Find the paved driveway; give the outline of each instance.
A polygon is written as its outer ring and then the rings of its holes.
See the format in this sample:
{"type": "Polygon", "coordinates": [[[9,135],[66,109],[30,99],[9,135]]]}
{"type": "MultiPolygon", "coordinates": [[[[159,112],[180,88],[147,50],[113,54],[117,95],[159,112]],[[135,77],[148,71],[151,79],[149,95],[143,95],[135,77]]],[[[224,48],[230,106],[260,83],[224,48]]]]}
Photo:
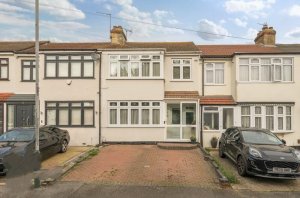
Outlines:
{"type": "Polygon", "coordinates": [[[247,176],[249,177],[242,177],[238,174],[235,166],[229,159],[225,158],[219,158],[218,153],[217,151],[211,151],[211,154],[221,162],[224,167],[234,173],[238,180],[238,184],[236,184],[232,185],[233,189],[240,190],[262,191],[278,191],[276,192],[282,191],[280,192],[287,191],[300,191],[300,180],[280,180],[263,178],[255,177],[247,176]]]}
{"type": "Polygon", "coordinates": [[[159,148],[155,145],[112,145],[101,148],[99,154],[91,159],[83,162],[67,174],[61,179],[64,181],[77,181],[94,182],[104,184],[138,185],[149,186],[195,186],[213,188],[218,188],[217,178],[213,169],[209,163],[203,160],[202,152],[198,149],[190,150],[164,150],[159,148]]]}

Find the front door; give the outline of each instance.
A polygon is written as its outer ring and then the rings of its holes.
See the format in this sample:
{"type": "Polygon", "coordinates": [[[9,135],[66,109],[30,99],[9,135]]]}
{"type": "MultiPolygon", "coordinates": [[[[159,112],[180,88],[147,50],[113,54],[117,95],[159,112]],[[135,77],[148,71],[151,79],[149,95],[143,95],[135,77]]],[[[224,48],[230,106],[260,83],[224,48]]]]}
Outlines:
{"type": "Polygon", "coordinates": [[[190,140],[191,137],[196,137],[197,121],[197,103],[193,102],[180,102],[176,103],[168,103],[167,106],[167,124],[166,139],[171,141],[190,140]]]}
{"type": "Polygon", "coordinates": [[[32,105],[16,105],[16,126],[14,127],[33,127],[34,125],[34,106],[32,105]]]}

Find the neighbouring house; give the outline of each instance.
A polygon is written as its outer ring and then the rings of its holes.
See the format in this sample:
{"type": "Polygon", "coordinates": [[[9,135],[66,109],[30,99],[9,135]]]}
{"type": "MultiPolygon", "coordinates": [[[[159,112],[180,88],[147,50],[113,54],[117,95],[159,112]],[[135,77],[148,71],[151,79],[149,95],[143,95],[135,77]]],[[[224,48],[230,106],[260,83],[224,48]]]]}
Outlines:
{"type": "MultiPolygon", "coordinates": [[[[300,125],[297,121],[300,117],[300,83],[298,77],[300,73],[300,45],[292,44],[276,44],[276,31],[271,27],[264,26],[255,39],[255,44],[235,45],[196,45],[192,42],[128,42],[121,26],[115,26],[111,31],[111,42],[101,43],[62,43],[40,42],[40,124],[56,125],[69,130],[72,145],[94,145],[105,142],[188,142],[193,135],[204,147],[210,146],[211,137],[218,136],[231,126],[267,128],[286,140],[288,145],[300,146],[300,125]]],[[[34,95],[35,67],[33,42],[0,42],[0,133],[15,127],[34,126],[34,95]]]]}

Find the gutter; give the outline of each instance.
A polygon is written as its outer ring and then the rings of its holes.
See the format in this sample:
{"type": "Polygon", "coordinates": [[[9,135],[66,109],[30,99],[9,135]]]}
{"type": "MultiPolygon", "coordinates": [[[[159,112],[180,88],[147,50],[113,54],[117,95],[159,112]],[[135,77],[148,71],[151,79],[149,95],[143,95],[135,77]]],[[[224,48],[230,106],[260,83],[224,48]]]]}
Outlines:
{"type": "MultiPolygon", "coordinates": [[[[200,103],[201,98],[199,101],[200,107],[200,118],[201,116],[200,123],[200,144],[203,148],[203,126],[202,128],[203,124],[203,107],[200,103]]],[[[204,68],[205,60],[206,59],[202,58],[202,74],[201,72],[202,78],[202,91],[201,95],[203,96],[205,95],[204,91],[205,93],[204,77],[204,68]]]]}

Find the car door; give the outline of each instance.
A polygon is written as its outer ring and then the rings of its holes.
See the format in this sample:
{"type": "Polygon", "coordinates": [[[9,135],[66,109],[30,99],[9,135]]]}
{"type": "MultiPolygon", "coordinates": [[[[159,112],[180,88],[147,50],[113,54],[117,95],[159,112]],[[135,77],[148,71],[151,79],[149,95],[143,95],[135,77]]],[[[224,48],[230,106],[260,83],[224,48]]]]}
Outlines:
{"type": "Polygon", "coordinates": [[[228,149],[227,151],[230,156],[233,160],[235,160],[239,150],[240,144],[240,131],[236,129],[232,131],[228,138],[227,143],[227,149],[228,149]]]}
{"type": "Polygon", "coordinates": [[[44,131],[40,131],[39,142],[40,151],[43,157],[46,155],[47,155],[49,146],[50,146],[49,136],[48,133],[47,133],[44,131]]]}

